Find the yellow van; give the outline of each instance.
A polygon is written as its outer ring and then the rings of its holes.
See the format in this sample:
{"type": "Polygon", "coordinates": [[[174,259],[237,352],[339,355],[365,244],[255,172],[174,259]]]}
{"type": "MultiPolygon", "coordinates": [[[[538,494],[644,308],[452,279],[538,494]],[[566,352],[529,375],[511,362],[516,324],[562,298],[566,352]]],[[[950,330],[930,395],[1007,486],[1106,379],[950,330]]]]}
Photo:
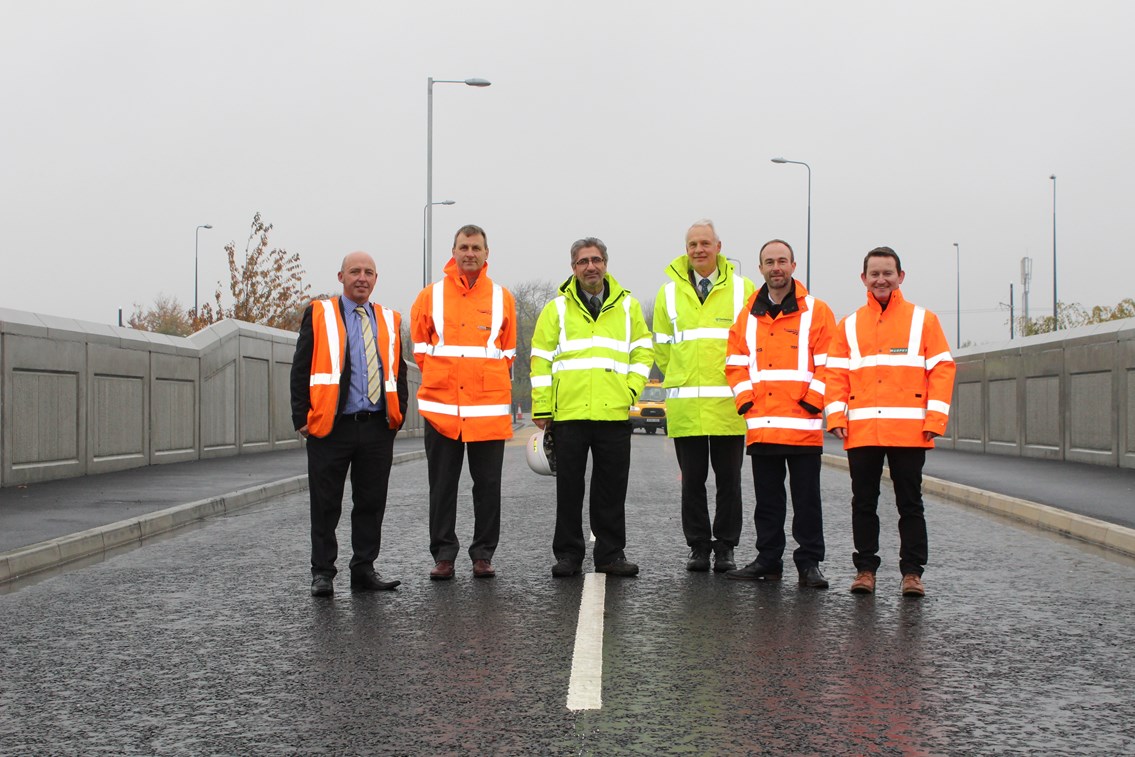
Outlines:
{"type": "Polygon", "coordinates": [[[648,434],[655,434],[659,428],[666,434],[666,410],[665,405],[666,391],[659,381],[650,381],[644,388],[636,403],[630,407],[629,416],[633,429],[641,428],[648,434]]]}

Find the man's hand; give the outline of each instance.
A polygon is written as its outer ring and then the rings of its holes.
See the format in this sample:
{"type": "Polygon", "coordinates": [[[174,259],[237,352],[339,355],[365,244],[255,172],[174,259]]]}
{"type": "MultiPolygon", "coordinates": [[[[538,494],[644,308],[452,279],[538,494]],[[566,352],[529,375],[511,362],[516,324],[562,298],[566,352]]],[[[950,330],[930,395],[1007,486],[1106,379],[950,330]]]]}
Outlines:
{"type": "Polygon", "coordinates": [[[550,419],[546,418],[534,418],[533,421],[537,428],[543,430],[546,428],[549,423],[550,419]]]}
{"type": "Polygon", "coordinates": [[[301,437],[308,438],[308,424],[306,424],[297,430],[301,437]]]}
{"type": "Polygon", "coordinates": [[[847,429],[843,427],[838,427],[836,428],[830,429],[830,433],[837,438],[844,441],[847,437],[847,429]]]}
{"type": "Polygon", "coordinates": [[[925,441],[928,442],[932,441],[935,438],[941,435],[932,431],[928,431],[924,430],[922,433],[925,441]]]}

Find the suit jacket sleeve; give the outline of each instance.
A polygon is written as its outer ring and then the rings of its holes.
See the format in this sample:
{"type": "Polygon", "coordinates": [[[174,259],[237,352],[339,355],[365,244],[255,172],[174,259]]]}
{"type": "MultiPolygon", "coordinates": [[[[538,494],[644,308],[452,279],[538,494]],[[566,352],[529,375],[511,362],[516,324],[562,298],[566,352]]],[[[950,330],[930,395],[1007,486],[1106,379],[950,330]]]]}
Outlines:
{"type": "Polygon", "coordinates": [[[312,306],[308,305],[303,314],[291,370],[291,402],[293,425],[298,430],[307,424],[308,412],[310,408],[310,374],[314,341],[312,325],[312,306]]]}

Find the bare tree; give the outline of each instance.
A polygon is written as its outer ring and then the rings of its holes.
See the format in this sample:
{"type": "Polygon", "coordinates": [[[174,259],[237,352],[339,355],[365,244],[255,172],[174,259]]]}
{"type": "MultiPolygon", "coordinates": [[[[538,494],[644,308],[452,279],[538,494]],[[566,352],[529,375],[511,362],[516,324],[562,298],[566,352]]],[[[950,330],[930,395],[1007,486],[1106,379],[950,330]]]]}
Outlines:
{"type": "Polygon", "coordinates": [[[545,305],[557,295],[558,285],[548,280],[531,280],[507,287],[515,299],[517,320],[517,350],[513,368],[513,379],[512,386],[514,403],[530,410],[531,400],[530,363],[531,355],[531,340],[537,320],[545,305]]]}
{"type": "Polygon", "coordinates": [[[270,232],[274,225],[264,223],[258,211],[252,220],[250,235],[246,244],[243,261],[238,264],[235,243],[231,242],[225,246],[230,272],[230,290],[233,300],[232,307],[224,308],[220,287],[215,291],[215,307],[206,302],[192,322],[195,330],[226,318],[230,318],[294,331],[298,330],[303,311],[309,301],[309,287],[303,283],[304,272],[298,252],[289,254],[284,248],[268,249],[270,232]]]}

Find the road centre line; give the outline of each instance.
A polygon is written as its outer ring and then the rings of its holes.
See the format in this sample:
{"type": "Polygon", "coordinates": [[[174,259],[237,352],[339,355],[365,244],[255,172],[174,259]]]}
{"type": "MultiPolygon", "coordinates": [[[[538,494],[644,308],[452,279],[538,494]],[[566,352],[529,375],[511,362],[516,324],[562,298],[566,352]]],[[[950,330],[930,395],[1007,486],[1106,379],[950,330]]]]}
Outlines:
{"type": "Polygon", "coordinates": [[[572,711],[600,709],[602,704],[602,655],[605,594],[605,574],[589,573],[584,575],[584,586],[581,598],[566,706],[572,711]]]}

